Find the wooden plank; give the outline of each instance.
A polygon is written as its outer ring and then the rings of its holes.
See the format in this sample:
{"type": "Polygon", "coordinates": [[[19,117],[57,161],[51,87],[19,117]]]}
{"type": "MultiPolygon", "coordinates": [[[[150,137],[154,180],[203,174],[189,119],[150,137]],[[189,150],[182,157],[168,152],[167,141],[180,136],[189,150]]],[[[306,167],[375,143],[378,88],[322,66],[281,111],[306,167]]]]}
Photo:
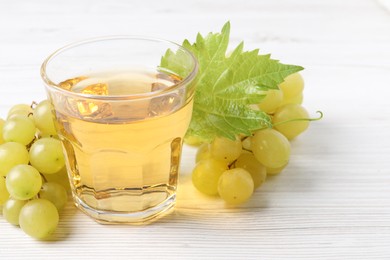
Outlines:
{"type": "Polygon", "coordinates": [[[292,143],[292,157],[289,166],[281,175],[270,178],[249,202],[236,208],[226,206],[221,200],[200,195],[191,184],[190,175],[196,150],[187,146],[183,157],[177,207],[174,213],[149,226],[105,226],[96,223],[78,211],[69,203],[62,213],[60,225],[54,237],[46,242],[36,241],[28,237],[20,230],[8,224],[0,216],[0,259],[93,259],[282,259],[390,259],[390,159],[390,110],[388,94],[388,80],[390,69],[390,14],[387,0],[328,1],[290,0],[264,1],[178,1],[130,1],[70,0],[61,2],[41,1],[4,1],[0,3],[0,117],[5,117],[8,109],[14,104],[44,99],[45,95],[39,75],[39,67],[45,57],[54,50],[69,42],[98,35],[128,34],[151,35],[179,42],[185,38],[194,39],[197,32],[218,31],[227,19],[232,22],[232,46],[245,39],[247,49],[258,48],[283,62],[302,64],[306,69],[303,73],[306,83],[304,104],[315,117],[315,110],[321,110],[326,114],[323,120],[312,124],[308,131],[292,143]]]}

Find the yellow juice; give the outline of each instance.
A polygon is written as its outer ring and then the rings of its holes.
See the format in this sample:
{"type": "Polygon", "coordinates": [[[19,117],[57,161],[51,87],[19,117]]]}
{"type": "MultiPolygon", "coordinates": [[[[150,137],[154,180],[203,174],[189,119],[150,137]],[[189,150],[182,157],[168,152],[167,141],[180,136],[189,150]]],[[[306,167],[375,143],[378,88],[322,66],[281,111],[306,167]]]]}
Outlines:
{"type": "MultiPolygon", "coordinates": [[[[83,100],[73,97],[64,98],[53,95],[51,99],[57,103],[55,110],[58,132],[63,144],[67,159],[67,167],[76,204],[89,215],[100,211],[114,213],[109,216],[96,218],[104,222],[122,221],[115,218],[115,213],[125,214],[135,212],[144,212],[161,207],[174,201],[183,137],[190,122],[193,102],[191,93],[173,92],[164,91],[180,81],[177,76],[155,71],[139,70],[120,71],[116,70],[76,77],[62,82],[59,86],[70,91],[87,95],[108,96],[107,100],[90,98],[83,100]],[[135,94],[136,97],[126,101],[114,99],[121,96],[135,94]],[[146,93],[157,93],[149,99],[141,96],[146,93]]],[[[146,221],[147,219],[138,219],[135,214],[134,221],[146,221]]]]}

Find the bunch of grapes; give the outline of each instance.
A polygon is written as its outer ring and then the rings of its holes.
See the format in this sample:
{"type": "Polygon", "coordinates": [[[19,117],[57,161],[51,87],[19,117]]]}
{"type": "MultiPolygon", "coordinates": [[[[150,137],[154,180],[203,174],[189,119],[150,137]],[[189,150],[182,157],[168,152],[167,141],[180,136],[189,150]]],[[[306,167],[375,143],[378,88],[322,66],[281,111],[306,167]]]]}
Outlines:
{"type": "Polygon", "coordinates": [[[240,204],[245,202],[252,196],[253,192],[265,182],[267,175],[274,175],[279,173],[288,165],[291,149],[289,140],[293,139],[307,129],[311,120],[306,109],[302,107],[304,83],[302,77],[298,72],[287,77],[278,89],[268,90],[266,96],[257,107],[271,116],[273,128],[257,130],[250,136],[238,136],[236,140],[232,140],[222,137],[215,138],[211,143],[202,144],[197,151],[195,167],[192,174],[192,180],[195,187],[201,192],[208,195],[218,195],[229,204],[240,204]]]}
{"type": "Polygon", "coordinates": [[[61,142],[57,138],[50,103],[46,100],[32,106],[24,104],[15,105],[10,110],[6,120],[0,119],[0,204],[3,216],[7,222],[20,227],[27,234],[35,238],[42,239],[47,237],[53,233],[59,223],[59,213],[68,200],[69,183],[67,179],[61,142]]]}

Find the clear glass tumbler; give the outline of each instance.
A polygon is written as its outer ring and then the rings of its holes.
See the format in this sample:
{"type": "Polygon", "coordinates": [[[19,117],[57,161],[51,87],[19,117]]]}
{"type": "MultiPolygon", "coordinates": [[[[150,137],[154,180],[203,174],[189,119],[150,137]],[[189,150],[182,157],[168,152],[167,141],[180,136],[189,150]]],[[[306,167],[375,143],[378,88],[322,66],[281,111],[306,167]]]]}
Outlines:
{"type": "Polygon", "coordinates": [[[41,71],[48,97],[52,104],[58,136],[62,141],[66,159],[66,165],[76,206],[97,221],[104,223],[146,223],[172,208],[175,203],[178,173],[183,137],[187,129],[191,118],[197,70],[197,61],[189,51],[177,44],[162,40],[119,36],[115,37],[93,39],[72,44],[57,50],[44,61],[41,71]],[[174,55],[177,59],[173,60],[162,58],[174,55]]]}

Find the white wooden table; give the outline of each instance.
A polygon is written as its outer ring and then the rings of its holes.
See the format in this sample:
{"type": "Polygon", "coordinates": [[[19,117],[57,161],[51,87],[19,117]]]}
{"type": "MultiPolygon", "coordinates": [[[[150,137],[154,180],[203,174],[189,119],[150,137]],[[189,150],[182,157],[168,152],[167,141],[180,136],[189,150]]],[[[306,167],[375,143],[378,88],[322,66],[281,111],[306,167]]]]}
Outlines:
{"type": "Polygon", "coordinates": [[[159,1],[146,0],[132,1],[75,0],[59,1],[42,0],[34,1],[10,1],[0,0],[0,116],[4,117],[13,104],[43,100],[45,95],[39,74],[40,64],[48,54],[67,43],[94,36],[122,34],[148,35],[180,42],[185,38],[194,39],[197,32],[218,31],[228,19],[232,25],[232,46],[245,39],[247,49],[259,48],[284,62],[303,65],[306,84],[304,105],[312,112],[320,109],[326,114],[323,120],[312,124],[308,131],[293,142],[292,157],[288,168],[280,175],[269,179],[247,204],[235,209],[227,207],[220,201],[203,197],[192,188],[189,176],[193,163],[194,150],[186,149],[183,160],[177,207],[173,214],[149,226],[107,226],[98,224],[80,212],[70,203],[65,209],[53,241],[41,242],[30,238],[17,228],[10,225],[0,216],[0,259],[272,259],[390,259],[390,104],[389,100],[390,52],[390,4],[388,0],[369,0],[343,1],[335,0],[313,1],[309,0],[243,1],[226,0],[216,1],[181,1],[177,0],[159,1]]]}

